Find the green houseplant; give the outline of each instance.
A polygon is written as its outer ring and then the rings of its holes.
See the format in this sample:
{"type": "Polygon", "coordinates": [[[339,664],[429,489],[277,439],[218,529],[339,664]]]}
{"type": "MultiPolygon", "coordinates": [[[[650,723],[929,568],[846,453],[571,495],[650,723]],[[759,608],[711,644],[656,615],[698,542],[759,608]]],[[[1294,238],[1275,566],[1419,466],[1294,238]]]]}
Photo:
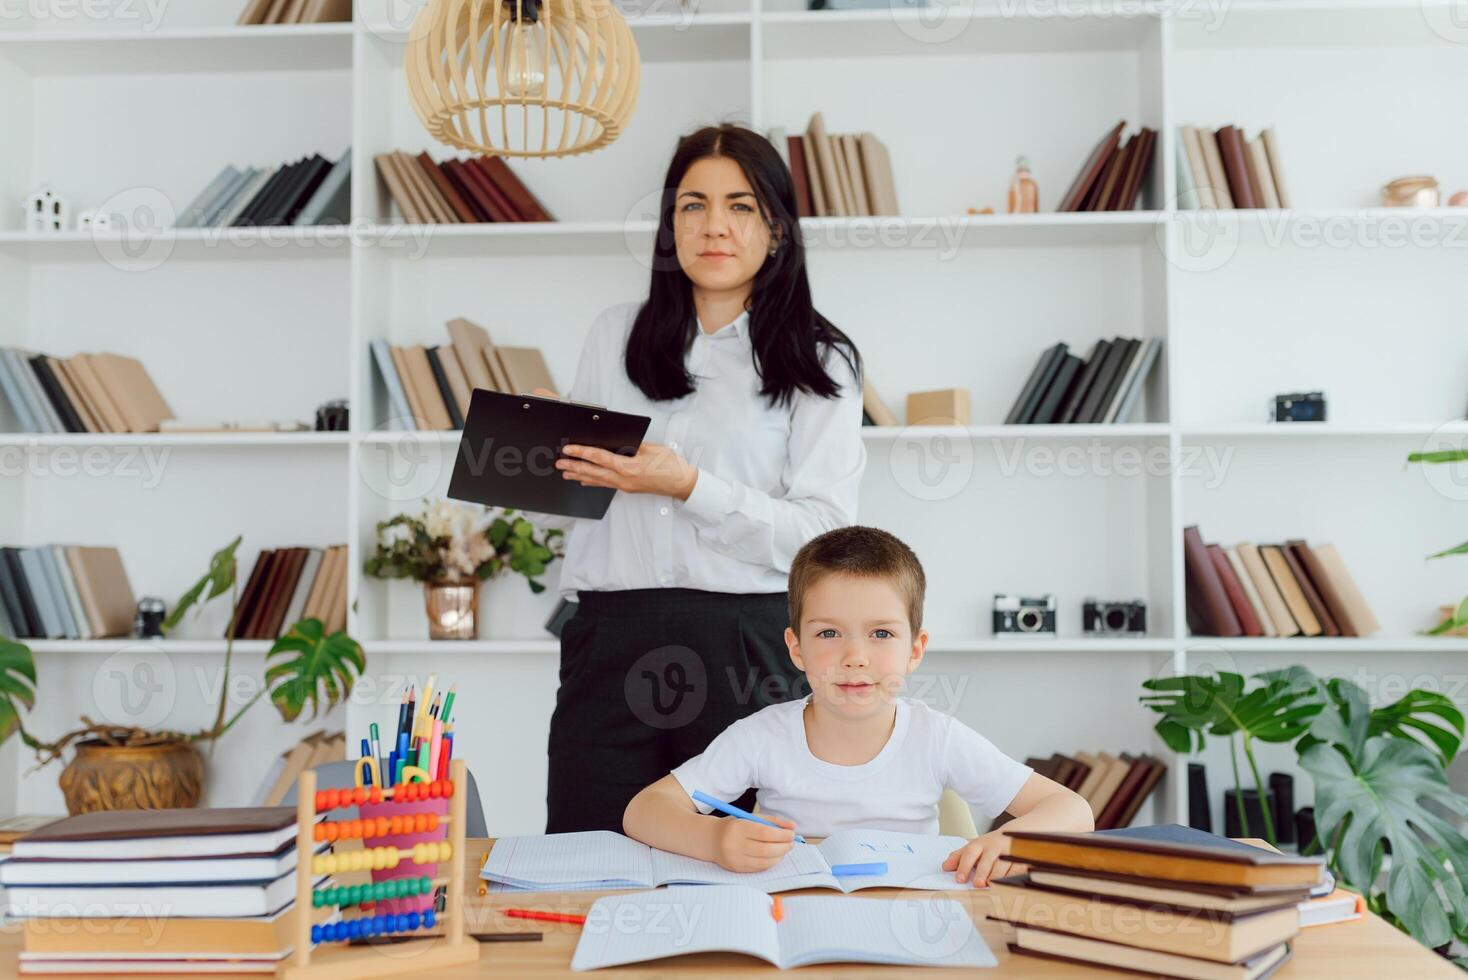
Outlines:
{"type": "MultiPolygon", "coordinates": [[[[1257,791],[1263,789],[1253,752],[1256,742],[1293,743],[1300,764],[1314,782],[1317,844],[1340,882],[1365,896],[1371,909],[1432,949],[1468,937],[1468,841],[1442,813],[1468,819],[1468,799],[1450,789],[1444,771],[1463,745],[1465,716],[1449,698],[1435,692],[1412,690],[1396,702],[1372,709],[1362,688],[1342,678],[1321,679],[1299,666],[1257,674],[1250,678],[1226,672],[1146,680],[1141,702],[1161,716],[1154,728],[1168,746],[1181,754],[1201,750],[1207,736],[1229,738],[1237,790],[1239,786],[1237,752],[1242,747],[1257,791]],[[1385,884],[1377,885],[1390,857],[1385,884]]],[[[1266,805],[1264,835],[1273,843],[1274,828],[1266,805]]],[[[1241,826],[1250,834],[1241,808],[1241,826]]]]}
{"type": "MultiPolygon", "coordinates": [[[[75,753],[60,782],[72,813],[96,809],[143,808],[196,805],[202,792],[203,767],[195,747],[212,746],[267,694],[284,722],[294,721],[309,707],[312,716],[345,701],[366,664],[360,646],[342,630],[328,635],[319,618],[299,620],[267,650],[264,685],[235,712],[227,715],[227,699],[221,695],[212,724],[195,732],[151,730],[126,725],[96,722],[83,715],[80,726],[51,741],[44,741],[25,729],[21,714],[34,708],[38,688],[33,653],[16,639],[0,638],[0,743],[15,734],[36,753],[39,768],[63,757],[69,746],[75,753]]],[[[235,620],[239,613],[237,551],[242,539],[238,537],[212,555],[205,573],[178,599],[164,625],[165,633],[177,627],[188,613],[228,592],[231,612],[226,634],[222,693],[230,688],[235,620]]]]}
{"type": "MultiPolygon", "coordinates": [[[[1468,629],[1468,596],[1465,596],[1439,624],[1426,632],[1430,635],[1441,635],[1468,629]]],[[[1408,461],[1430,464],[1468,464],[1468,448],[1453,449],[1424,452],[1416,452],[1409,454],[1408,461]]],[[[1454,555],[1468,555],[1468,540],[1456,546],[1430,555],[1429,560],[1454,555]]]]}

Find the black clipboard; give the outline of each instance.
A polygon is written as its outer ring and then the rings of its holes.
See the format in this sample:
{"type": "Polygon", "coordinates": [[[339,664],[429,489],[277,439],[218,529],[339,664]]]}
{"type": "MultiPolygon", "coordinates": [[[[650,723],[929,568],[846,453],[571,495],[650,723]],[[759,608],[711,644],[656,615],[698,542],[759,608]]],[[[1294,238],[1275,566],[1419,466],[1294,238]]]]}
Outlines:
{"type": "Polygon", "coordinates": [[[565,478],[555,465],[565,444],[589,445],[627,456],[635,455],[649,426],[651,418],[555,399],[474,389],[448,489],[447,497],[486,505],[599,520],[604,515],[616,491],[605,487],[586,487],[565,478]]]}

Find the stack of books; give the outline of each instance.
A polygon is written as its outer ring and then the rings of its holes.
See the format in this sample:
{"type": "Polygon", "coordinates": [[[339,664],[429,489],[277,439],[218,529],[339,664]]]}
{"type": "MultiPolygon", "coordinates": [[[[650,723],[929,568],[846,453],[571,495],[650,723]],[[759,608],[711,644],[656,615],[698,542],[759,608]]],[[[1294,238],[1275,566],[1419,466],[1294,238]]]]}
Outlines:
{"type": "Polygon", "coordinates": [[[350,21],[352,17],[352,0],[249,0],[236,23],[243,26],[269,24],[305,24],[350,21]]]}
{"type": "Polygon", "coordinates": [[[1230,124],[1212,132],[1192,126],[1180,126],[1177,153],[1179,209],[1221,209],[1288,208],[1293,205],[1284,178],[1278,140],[1272,127],[1267,127],[1251,140],[1242,131],[1230,124]]]}
{"type": "Polygon", "coordinates": [[[785,160],[794,184],[798,217],[898,215],[898,206],[890,157],[884,144],[871,133],[833,134],[827,132],[822,113],[815,112],[804,135],[788,136],[783,128],[771,129],[768,138],[785,160]]]}
{"type": "Polygon", "coordinates": [[[540,351],[536,348],[495,346],[484,328],[461,317],[447,323],[450,344],[429,346],[420,345],[394,346],[381,339],[371,342],[374,362],[386,388],[393,419],[408,430],[462,430],[473,388],[516,394],[527,394],[541,388],[554,392],[556,388],[540,351]]]}
{"type": "Polygon", "coordinates": [[[1255,847],[1175,825],[1082,834],[1011,832],[1011,859],[1029,866],[1029,871],[993,882],[990,917],[1005,923],[1011,952],[1155,975],[1213,980],[1257,980],[1274,972],[1290,957],[1289,943],[1301,927],[1299,905],[1323,878],[1323,862],[1255,847]]]}
{"type": "Polygon", "coordinates": [[[1146,380],[1158,358],[1162,341],[1155,337],[1144,339],[1117,337],[1110,340],[1098,340],[1085,360],[1070,353],[1066,343],[1058,343],[1044,351],[1005,419],[1005,424],[1091,423],[1127,422],[1134,411],[1146,380]]]}
{"type": "Polygon", "coordinates": [[[1121,137],[1126,125],[1123,120],[1111,129],[1095,147],[1057,208],[1058,212],[1105,211],[1132,210],[1149,172],[1156,145],[1156,131],[1143,127],[1123,143],[1121,137]]]}
{"type": "MultiPolygon", "coordinates": [[[[1097,830],[1129,827],[1143,804],[1153,793],[1168,768],[1165,762],[1145,754],[1134,755],[1123,752],[1115,755],[1102,751],[1094,753],[1079,751],[1070,756],[1055,754],[1048,758],[1029,757],[1024,762],[1037,772],[1078,793],[1090,804],[1097,830]]],[[[996,829],[1012,818],[1007,812],[997,817],[989,829],[996,829]]]]}
{"type": "Polygon", "coordinates": [[[134,623],[135,599],[119,553],[116,548],[48,545],[24,548],[0,547],[0,636],[41,639],[51,638],[88,639],[128,636],[134,623]]]}
{"type": "Polygon", "coordinates": [[[174,418],[173,413],[141,363],[133,358],[111,353],[79,353],[65,359],[0,347],[0,390],[24,433],[128,433],[157,432],[162,421],[174,418]]]}
{"type": "MultiPolygon", "coordinates": [[[[24,946],[19,961],[20,973],[90,973],[271,972],[291,950],[295,917],[296,816],[294,807],[96,812],[57,820],[18,839],[0,872],[12,916],[23,919],[24,946]]],[[[316,921],[327,921],[332,909],[301,909],[316,921]]]]}
{"type": "Polygon", "coordinates": [[[402,151],[376,154],[373,161],[404,221],[415,224],[501,222],[548,222],[554,219],[535,196],[499,156],[485,156],[446,160],[438,164],[425,151],[413,157],[402,151]]]}
{"type": "Polygon", "coordinates": [[[263,550],[257,558],[241,594],[234,621],[234,639],[275,639],[301,619],[314,618],[321,621],[328,635],[345,628],[347,598],[347,545],[325,547],[292,547],[263,550]]]}
{"type": "Polygon", "coordinates": [[[1311,546],[1303,539],[1291,539],[1281,544],[1240,543],[1228,548],[1204,542],[1196,524],[1185,528],[1183,538],[1186,579],[1186,616],[1192,634],[1223,637],[1368,636],[1381,627],[1333,544],[1311,546]]]}
{"type": "Polygon", "coordinates": [[[178,228],[217,228],[221,227],[339,225],[350,222],[350,187],[351,147],[334,163],[317,154],[276,166],[238,168],[228,163],[182,212],[176,224],[178,228]]]}

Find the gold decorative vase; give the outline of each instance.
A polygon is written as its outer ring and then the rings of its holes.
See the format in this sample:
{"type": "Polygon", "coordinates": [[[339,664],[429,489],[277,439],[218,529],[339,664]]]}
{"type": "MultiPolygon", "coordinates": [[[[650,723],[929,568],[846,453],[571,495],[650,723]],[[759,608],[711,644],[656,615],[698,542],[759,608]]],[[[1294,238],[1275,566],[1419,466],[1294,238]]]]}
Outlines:
{"type": "Polygon", "coordinates": [[[480,581],[476,578],[461,580],[441,580],[424,582],[425,602],[430,640],[477,640],[477,609],[479,601],[480,581]]]}
{"type": "Polygon", "coordinates": [[[77,743],[74,758],[61,774],[59,784],[70,814],[115,810],[184,808],[197,806],[202,796],[204,773],[202,759],[190,743],[174,741],[138,746],[116,746],[90,740],[77,743]]]}

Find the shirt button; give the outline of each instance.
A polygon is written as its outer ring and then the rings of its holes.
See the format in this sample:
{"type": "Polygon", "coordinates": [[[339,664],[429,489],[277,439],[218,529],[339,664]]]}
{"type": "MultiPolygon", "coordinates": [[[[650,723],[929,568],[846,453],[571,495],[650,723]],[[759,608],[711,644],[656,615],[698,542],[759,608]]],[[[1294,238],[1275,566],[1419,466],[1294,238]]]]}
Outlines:
{"type": "Polygon", "coordinates": [[[670,512],[667,506],[663,506],[659,508],[659,515],[665,516],[670,512]]]}
{"type": "Polygon", "coordinates": [[[673,450],[675,450],[679,447],[675,441],[668,443],[668,447],[673,450]]]}

